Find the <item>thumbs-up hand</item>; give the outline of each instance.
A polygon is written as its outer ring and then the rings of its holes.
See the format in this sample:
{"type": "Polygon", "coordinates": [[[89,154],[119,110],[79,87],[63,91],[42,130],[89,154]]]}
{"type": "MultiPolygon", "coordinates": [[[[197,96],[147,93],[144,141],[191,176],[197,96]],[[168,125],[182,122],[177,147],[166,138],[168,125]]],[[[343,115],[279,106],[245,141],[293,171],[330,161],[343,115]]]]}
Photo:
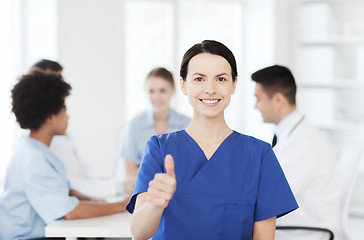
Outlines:
{"type": "Polygon", "coordinates": [[[176,189],[176,184],[177,186],[176,179],[174,169],[174,161],[172,155],[167,155],[165,158],[165,165],[166,173],[159,173],[155,174],[154,179],[149,182],[149,186],[147,194],[147,202],[154,206],[159,208],[163,208],[163,209],[167,207],[169,202],[172,198],[176,189]]]}
{"type": "Polygon", "coordinates": [[[174,167],[174,160],[172,156],[171,155],[167,155],[165,158],[165,167],[167,175],[168,175],[175,178],[174,167]]]}

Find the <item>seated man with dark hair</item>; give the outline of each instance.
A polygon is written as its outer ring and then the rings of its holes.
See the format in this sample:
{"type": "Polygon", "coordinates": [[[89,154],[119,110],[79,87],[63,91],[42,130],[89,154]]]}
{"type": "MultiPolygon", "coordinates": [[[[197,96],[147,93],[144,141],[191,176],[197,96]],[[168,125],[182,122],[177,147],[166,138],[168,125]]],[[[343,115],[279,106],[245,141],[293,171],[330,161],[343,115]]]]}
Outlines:
{"type": "Polygon", "coordinates": [[[0,197],[0,239],[10,240],[40,238],[44,237],[44,228],[49,222],[60,218],[73,219],[92,217],[110,214],[124,211],[126,202],[107,203],[95,200],[70,188],[62,162],[48,149],[54,135],[64,135],[67,127],[69,117],[66,112],[65,100],[71,89],[70,85],[62,80],[60,75],[37,72],[32,73],[21,77],[19,82],[15,85],[12,91],[12,109],[21,128],[30,130],[29,136],[22,138],[18,143],[8,167],[4,191],[0,197]]]}

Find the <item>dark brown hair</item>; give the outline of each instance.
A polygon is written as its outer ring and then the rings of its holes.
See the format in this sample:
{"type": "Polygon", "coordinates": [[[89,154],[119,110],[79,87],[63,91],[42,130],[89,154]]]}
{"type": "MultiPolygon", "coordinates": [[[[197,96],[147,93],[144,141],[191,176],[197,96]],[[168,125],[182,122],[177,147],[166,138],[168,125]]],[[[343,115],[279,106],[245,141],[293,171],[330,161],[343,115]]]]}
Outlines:
{"type": "Polygon", "coordinates": [[[175,85],[172,73],[166,69],[162,67],[158,67],[151,70],[147,76],[147,80],[152,77],[159,77],[164,79],[171,84],[174,89],[175,87],[175,85]]]}
{"type": "Polygon", "coordinates": [[[201,43],[196,44],[189,49],[187,51],[184,55],[181,63],[180,70],[180,76],[185,82],[187,76],[188,68],[189,61],[195,56],[201,53],[208,53],[221,56],[227,60],[231,66],[233,82],[235,82],[235,80],[238,74],[237,72],[236,61],[234,56],[232,52],[223,44],[219,42],[212,40],[205,40],[201,43]]]}
{"type": "Polygon", "coordinates": [[[253,81],[262,85],[263,89],[269,97],[273,97],[274,93],[279,92],[283,94],[286,98],[290,104],[296,104],[296,99],[295,99],[297,87],[293,75],[290,70],[286,67],[278,65],[274,65],[262,69],[257,71],[251,75],[253,81]]]}
{"type": "Polygon", "coordinates": [[[65,107],[65,98],[70,94],[71,86],[67,83],[63,81],[60,75],[38,71],[33,73],[21,76],[18,83],[14,87],[11,92],[12,102],[12,111],[15,115],[20,127],[25,129],[38,130],[48,117],[59,112],[63,108],[65,107]]]}

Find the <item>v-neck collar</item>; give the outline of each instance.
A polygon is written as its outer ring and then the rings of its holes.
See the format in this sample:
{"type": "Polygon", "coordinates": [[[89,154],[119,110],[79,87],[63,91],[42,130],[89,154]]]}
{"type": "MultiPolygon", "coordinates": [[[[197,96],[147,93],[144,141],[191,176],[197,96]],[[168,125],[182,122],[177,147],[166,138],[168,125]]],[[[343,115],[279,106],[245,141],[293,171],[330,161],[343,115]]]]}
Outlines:
{"type": "Polygon", "coordinates": [[[210,161],[216,154],[224,143],[228,141],[228,139],[232,137],[236,132],[233,129],[232,131],[221,143],[216,149],[209,159],[207,158],[205,153],[198,143],[184,130],[182,130],[187,138],[194,143],[201,152],[204,157],[206,161],[210,161]]]}

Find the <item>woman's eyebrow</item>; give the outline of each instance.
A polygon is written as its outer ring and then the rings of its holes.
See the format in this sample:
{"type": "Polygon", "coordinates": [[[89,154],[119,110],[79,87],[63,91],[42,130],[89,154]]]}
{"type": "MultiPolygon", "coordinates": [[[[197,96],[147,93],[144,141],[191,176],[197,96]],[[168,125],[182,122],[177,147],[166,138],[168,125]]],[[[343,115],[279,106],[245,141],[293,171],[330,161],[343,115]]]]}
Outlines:
{"type": "Polygon", "coordinates": [[[196,72],[198,73],[194,73],[193,76],[196,75],[203,76],[207,76],[204,74],[200,73],[196,72]]]}
{"type": "Polygon", "coordinates": [[[217,77],[225,75],[230,76],[228,74],[224,72],[225,73],[221,73],[215,76],[217,76],[217,77]]]}
{"type": "MultiPolygon", "coordinates": [[[[225,75],[229,76],[230,75],[224,72],[223,73],[217,74],[216,77],[222,76],[225,75]]],[[[196,75],[203,76],[207,76],[204,74],[200,73],[196,72],[198,73],[194,73],[193,76],[196,75]]]]}

